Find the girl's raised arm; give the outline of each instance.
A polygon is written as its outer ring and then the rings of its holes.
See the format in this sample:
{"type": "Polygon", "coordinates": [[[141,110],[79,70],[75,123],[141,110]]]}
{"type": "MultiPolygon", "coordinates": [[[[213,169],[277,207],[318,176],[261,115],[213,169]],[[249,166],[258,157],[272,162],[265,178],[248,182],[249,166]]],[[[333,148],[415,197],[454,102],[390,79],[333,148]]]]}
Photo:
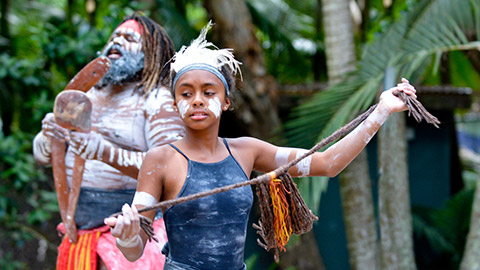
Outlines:
{"type": "MultiPolygon", "coordinates": [[[[416,90],[409,84],[407,80],[403,79],[402,83],[382,93],[378,106],[375,109],[362,123],[346,136],[323,152],[317,152],[303,159],[288,171],[293,177],[304,176],[323,176],[334,177],[344,169],[365,147],[383,124],[392,113],[407,110],[407,108],[403,101],[392,93],[397,90],[411,96],[416,97],[416,90]]],[[[268,172],[286,164],[296,158],[302,155],[309,150],[295,148],[277,147],[264,143],[257,142],[257,148],[260,149],[257,153],[257,157],[255,161],[254,169],[264,172],[268,172]]]]}

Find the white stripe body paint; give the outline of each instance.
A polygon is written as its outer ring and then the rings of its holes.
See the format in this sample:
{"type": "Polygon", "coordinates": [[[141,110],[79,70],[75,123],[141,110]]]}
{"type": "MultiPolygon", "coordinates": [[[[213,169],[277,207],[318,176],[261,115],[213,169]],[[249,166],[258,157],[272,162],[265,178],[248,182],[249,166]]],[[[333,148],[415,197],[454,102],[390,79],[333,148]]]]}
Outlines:
{"type": "MultiPolygon", "coordinates": [[[[153,90],[147,98],[142,97],[138,92],[133,92],[133,83],[132,88],[110,97],[108,87],[100,90],[94,88],[86,93],[92,102],[92,131],[100,133],[104,139],[112,145],[105,145],[103,152],[110,150],[106,162],[96,160],[86,160],[82,183],[82,187],[87,187],[111,189],[136,189],[137,179],[127,176],[112,166],[106,163],[115,164],[122,167],[131,166],[140,167],[147,151],[153,147],[178,140],[185,132],[183,122],[173,108],[173,101],[168,89],[164,88],[158,90],[153,90]]],[[[72,152],[68,150],[66,158],[67,175],[70,182],[74,157],[72,152]]],[[[99,156],[103,149],[98,148],[99,156]]]]}
{"type": "Polygon", "coordinates": [[[219,118],[220,116],[221,111],[222,111],[221,107],[221,103],[218,97],[214,97],[214,98],[209,100],[208,105],[208,109],[214,114],[216,118],[219,118]]]}
{"type": "Polygon", "coordinates": [[[276,166],[279,167],[287,164],[288,162],[289,157],[291,153],[291,148],[282,147],[278,147],[275,157],[276,166]]]}
{"type": "Polygon", "coordinates": [[[113,163],[114,161],[115,150],[112,148],[110,148],[109,163],[113,163]]]}
{"type": "MultiPolygon", "coordinates": [[[[300,176],[306,176],[310,174],[310,169],[312,158],[312,156],[311,155],[303,159],[297,163],[296,167],[300,176]]],[[[300,157],[300,156],[309,151],[302,149],[297,149],[296,156],[296,158],[300,157]]]]}
{"type": "Polygon", "coordinates": [[[135,192],[134,198],[132,204],[133,205],[142,205],[146,207],[154,205],[158,203],[158,202],[155,198],[155,197],[150,194],[146,192],[140,191],[142,192],[135,192]]]}

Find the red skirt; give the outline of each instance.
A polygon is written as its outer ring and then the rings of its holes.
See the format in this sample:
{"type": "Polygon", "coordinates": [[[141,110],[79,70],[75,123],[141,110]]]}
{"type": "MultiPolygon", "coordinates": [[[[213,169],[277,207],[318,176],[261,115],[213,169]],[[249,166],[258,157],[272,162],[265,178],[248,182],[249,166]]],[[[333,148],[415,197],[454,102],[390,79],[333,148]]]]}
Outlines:
{"type": "Polygon", "coordinates": [[[163,269],[165,261],[165,257],[161,252],[163,246],[167,241],[167,237],[163,218],[153,221],[153,227],[157,238],[160,242],[147,242],[142,257],[133,262],[127,260],[116,246],[115,238],[111,235],[109,226],[103,226],[98,228],[87,230],[78,230],[78,242],[72,245],[65,233],[64,223],[60,223],[57,228],[59,232],[65,235],[58,249],[57,266],[57,270],[97,270],[97,254],[107,266],[109,270],[157,269],[163,269]]]}

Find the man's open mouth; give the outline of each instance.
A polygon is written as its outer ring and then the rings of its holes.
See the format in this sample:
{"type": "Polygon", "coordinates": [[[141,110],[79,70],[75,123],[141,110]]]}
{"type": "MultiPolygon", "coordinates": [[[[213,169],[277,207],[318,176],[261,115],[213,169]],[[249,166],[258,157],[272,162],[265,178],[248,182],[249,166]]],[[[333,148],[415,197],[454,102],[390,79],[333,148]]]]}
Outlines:
{"type": "Polygon", "coordinates": [[[107,56],[112,59],[117,59],[121,57],[122,57],[122,53],[117,49],[113,48],[109,50],[107,56]]]}

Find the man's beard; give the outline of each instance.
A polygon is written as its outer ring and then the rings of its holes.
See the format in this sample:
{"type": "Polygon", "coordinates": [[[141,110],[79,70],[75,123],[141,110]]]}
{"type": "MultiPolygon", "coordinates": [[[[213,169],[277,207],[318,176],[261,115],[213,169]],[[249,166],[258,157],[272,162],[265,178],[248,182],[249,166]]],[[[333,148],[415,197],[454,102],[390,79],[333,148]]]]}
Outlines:
{"type": "Polygon", "coordinates": [[[126,82],[136,81],[140,76],[144,66],[144,54],[142,51],[135,53],[127,51],[122,47],[118,45],[113,45],[105,50],[103,55],[107,55],[110,49],[114,48],[120,52],[122,56],[120,58],[111,60],[111,66],[107,72],[97,84],[98,88],[102,88],[109,84],[115,84],[120,85],[126,82]]]}

